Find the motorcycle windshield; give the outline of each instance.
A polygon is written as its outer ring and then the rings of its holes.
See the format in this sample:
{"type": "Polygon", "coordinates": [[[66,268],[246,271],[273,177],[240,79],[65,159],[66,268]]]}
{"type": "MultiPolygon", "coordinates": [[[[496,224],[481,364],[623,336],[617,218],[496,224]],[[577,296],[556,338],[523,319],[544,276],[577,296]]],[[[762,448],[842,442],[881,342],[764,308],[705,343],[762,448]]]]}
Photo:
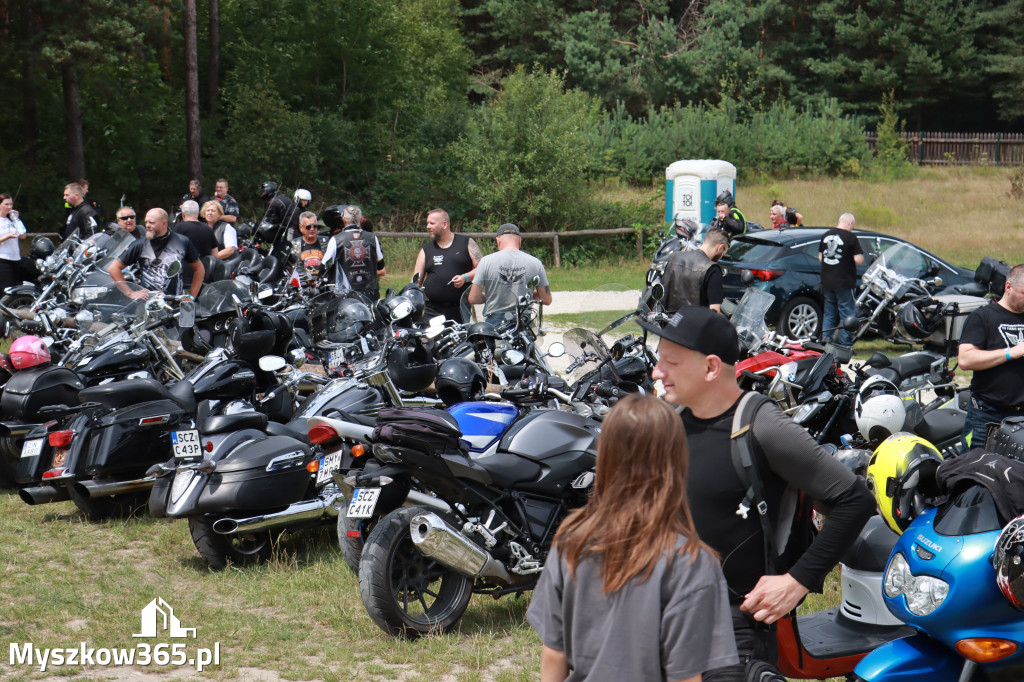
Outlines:
{"type": "Polygon", "coordinates": [[[115,234],[111,235],[107,241],[101,245],[106,253],[96,266],[98,270],[106,271],[113,262],[135,241],[135,237],[123,230],[118,230],[115,234]]]}
{"type": "Polygon", "coordinates": [[[92,319],[91,328],[86,330],[96,332],[110,324],[127,326],[144,315],[145,300],[131,298],[130,294],[144,289],[137,284],[130,282],[123,282],[118,285],[113,283],[101,285],[78,286],[72,290],[72,302],[80,306],[92,319]]]}
{"type": "Polygon", "coordinates": [[[569,366],[569,383],[575,383],[598,368],[600,364],[608,358],[610,354],[604,342],[594,333],[582,328],[573,328],[563,333],[563,342],[567,355],[571,360],[569,366]]]}
{"type": "Polygon", "coordinates": [[[74,257],[76,264],[80,264],[89,259],[95,258],[100,254],[105,251],[107,243],[110,239],[110,236],[103,232],[97,232],[88,238],[75,250],[74,257]]]}
{"type": "Polygon", "coordinates": [[[196,314],[199,318],[235,310],[235,297],[243,306],[252,300],[248,286],[237,280],[222,280],[204,285],[196,303],[196,314]]]}
{"type": "Polygon", "coordinates": [[[765,314],[775,299],[774,295],[759,289],[747,288],[732,315],[731,320],[736,329],[742,346],[748,349],[766,336],[769,330],[765,320],[765,314]]]}
{"type": "Polygon", "coordinates": [[[897,243],[885,249],[868,268],[863,277],[865,283],[876,281],[885,275],[896,275],[903,278],[922,278],[927,276],[930,266],[928,260],[923,253],[907,244],[897,243]]]}

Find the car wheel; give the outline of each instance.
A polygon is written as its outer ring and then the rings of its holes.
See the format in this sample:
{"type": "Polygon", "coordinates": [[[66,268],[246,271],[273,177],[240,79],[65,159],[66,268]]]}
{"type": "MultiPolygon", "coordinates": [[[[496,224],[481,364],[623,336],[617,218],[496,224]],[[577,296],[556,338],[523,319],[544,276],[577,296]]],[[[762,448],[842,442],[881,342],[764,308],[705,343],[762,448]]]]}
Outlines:
{"type": "Polygon", "coordinates": [[[794,297],[784,307],[780,315],[778,327],[779,331],[789,337],[796,338],[803,338],[814,337],[820,334],[822,323],[822,307],[816,300],[806,297],[794,297]]]}

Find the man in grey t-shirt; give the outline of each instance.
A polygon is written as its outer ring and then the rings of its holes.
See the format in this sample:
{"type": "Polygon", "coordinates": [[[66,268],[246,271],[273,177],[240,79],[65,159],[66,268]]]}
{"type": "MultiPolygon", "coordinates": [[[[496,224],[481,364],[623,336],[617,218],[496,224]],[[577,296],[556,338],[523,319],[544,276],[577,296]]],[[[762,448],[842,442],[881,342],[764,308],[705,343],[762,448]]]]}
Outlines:
{"type": "Polygon", "coordinates": [[[549,284],[543,264],[536,258],[521,251],[521,237],[519,227],[509,222],[500,226],[495,234],[499,250],[482,258],[479,263],[468,296],[469,304],[484,304],[483,314],[487,322],[496,325],[505,320],[508,313],[514,313],[516,300],[519,296],[532,293],[533,298],[548,306],[552,301],[549,284]],[[528,283],[535,276],[539,277],[539,282],[532,292],[528,290],[528,283]]]}

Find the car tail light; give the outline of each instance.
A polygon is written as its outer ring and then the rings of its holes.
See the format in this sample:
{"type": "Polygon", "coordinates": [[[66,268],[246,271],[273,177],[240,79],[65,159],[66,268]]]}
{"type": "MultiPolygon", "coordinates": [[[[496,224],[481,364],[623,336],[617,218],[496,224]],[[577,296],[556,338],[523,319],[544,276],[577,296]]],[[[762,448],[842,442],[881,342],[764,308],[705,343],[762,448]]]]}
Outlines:
{"type": "Polygon", "coordinates": [[[325,424],[317,424],[309,429],[308,435],[309,439],[312,444],[322,444],[327,443],[338,438],[337,434],[333,428],[325,424]]]}
{"type": "Polygon", "coordinates": [[[58,448],[63,448],[68,447],[71,443],[73,438],[74,432],[70,430],[65,430],[63,431],[57,431],[53,432],[48,435],[48,442],[51,447],[58,448]]]}
{"type": "Polygon", "coordinates": [[[760,281],[769,281],[781,277],[785,272],[781,270],[759,269],[752,269],[751,272],[755,278],[760,281]]]}

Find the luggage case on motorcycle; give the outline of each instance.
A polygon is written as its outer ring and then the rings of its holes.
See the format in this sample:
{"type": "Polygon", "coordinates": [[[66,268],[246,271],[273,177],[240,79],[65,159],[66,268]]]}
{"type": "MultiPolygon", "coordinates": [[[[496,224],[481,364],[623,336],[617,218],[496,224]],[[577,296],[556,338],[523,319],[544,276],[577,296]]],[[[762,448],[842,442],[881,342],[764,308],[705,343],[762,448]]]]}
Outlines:
{"type": "Polygon", "coordinates": [[[62,367],[46,367],[16,372],[5,385],[0,400],[0,408],[5,418],[13,417],[28,422],[43,420],[39,413],[42,408],[61,404],[71,406],[79,404],[78,393],[85,387],[77,373],[62,367]]]}
{"type": "Polygon", "coordinates": [[[975,281],[988,287],[988,291],[998,296],[1002,294],[1005,288],[1005,283],[1011,267],[1003,262],[991,257],[984,257],[975,272],[975,281]]]}
{"type": "Polygon", "coordinates": [[[227,510],[267,510],[279,507],[283,508],[302,498],[311,481],[311,475],[304,465],[312,459],[311,449],[290,436],[270,436],[263,440],[246,442],[234,452],[218,462],[197,504],[197,512],[223,512],[227,510]]]}
{"type": "Polygon", "coordinates": [[[997,428],[990,428],[984,449],[1015,459],[1024,461],[1024,416],[1014,416],[1006,418],[997,428]]]}

